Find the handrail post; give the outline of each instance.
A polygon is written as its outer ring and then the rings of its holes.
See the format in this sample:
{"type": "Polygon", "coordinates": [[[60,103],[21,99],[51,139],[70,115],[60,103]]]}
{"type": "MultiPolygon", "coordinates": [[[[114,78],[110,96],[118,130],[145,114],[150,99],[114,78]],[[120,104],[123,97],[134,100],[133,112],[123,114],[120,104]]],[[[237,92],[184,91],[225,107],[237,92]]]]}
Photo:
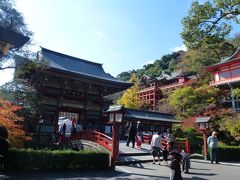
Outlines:
{"type": "Polygon", "coordinates": [[[116,123],[114,123],[112,127],[113,128],[112,131],[112,138],[113,142],[111,143],[113,143],[112,148],[112,168],[114,171],[116,162],[118,160],[119,156],[119,132],[118,134],[119,125],[116,123]]]}
{"type": "Polygon", "coordinates": [[[190,142],[188,136],[187,139],[185,143],[186,143],[186,151],[189,155],[190,151],[190,142]]]}

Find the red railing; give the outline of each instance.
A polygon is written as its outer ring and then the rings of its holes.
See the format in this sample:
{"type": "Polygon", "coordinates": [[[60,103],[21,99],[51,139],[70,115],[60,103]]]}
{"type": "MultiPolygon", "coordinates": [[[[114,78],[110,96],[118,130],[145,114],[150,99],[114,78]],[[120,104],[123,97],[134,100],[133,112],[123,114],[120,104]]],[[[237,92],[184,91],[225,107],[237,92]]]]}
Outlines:
{"type": "MultiPolygon", "coordinates": [[[[190,144],[188,139],[185,141],[175,141],[174,146],[174,150],[178,150],[176,151],[181,152],[184,148],[185,152],[190,153],[190,144]]],[[[169,152],[169,145],[167,141],[167,139],[163,138],[161,138],[161,141],[162,147],[166,147],[166,148],[169,152]]]]}
{"type": "Polygon", "coordinates": [[[161,86],[160,87],[161,91],[162,90],[166,89],[180,86],[184,85],[184,83],[182,82],[180,83],[175,83],[167,85],[161,86]]]}
{"type": "MultiPolygon", "coordinates": [[[[185,141],[175,141],[174,145],[174,149],[178,151],[179,152],[181,152],[182,148],[183,149],[188,153],[190,153],[190,144],[188,139],[185,141]]],[[[150,144],[151,143],[152,135],[150,135],[144,134],[143,137],[143,142],[146,143],[150,144]]],[[[161,141],[162,147],[166,147],[166,148],[169,152],[169,145],[167,141],[167,139],[163,138],[161,138],[161,141]]]]}
{"type": "Polygon", "coordinates": [[[218,81],[211,81],[210,84],[211,86],[215,85],[224,84],[222,83],[227,83],[235,81],[239,81],[240,80],[240,76],[236,76],[238,77],[233,77],[222,79],[221,79],[218,81]]]}
{"type": "Polygon", "coordinates": [[[95,131],[82,131],[82,132],[75,134],[77,135],[72,135],[68,138],[65,140],[70,141],[71,141],[83,139],[91,141],[96,143],[102,146],[109,151],[112,152],[112,148],[113,144],[112,138],[102,133],[95,131]]]}
{"type": "Polygon", "coordinates": [[[143,142],[149,144],[151,143],[152,135],[143,134],[143,142]]]}

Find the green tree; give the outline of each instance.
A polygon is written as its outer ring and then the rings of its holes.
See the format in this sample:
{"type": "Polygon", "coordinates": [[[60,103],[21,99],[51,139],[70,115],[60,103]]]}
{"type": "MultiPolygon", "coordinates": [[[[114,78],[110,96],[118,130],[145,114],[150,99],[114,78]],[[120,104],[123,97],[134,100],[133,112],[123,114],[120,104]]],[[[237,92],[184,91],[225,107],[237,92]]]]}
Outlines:
{"type": "Polygon", "coordinates": [[[240,142],[240,116],[239,114],[235,114],[231,116],[230,115],[226,116],[223,117],[221,123],[221,130],[224,130],[225,132],[229,132],[232,137],[237,141],[240,142]]]}
{"type": "Polygon", "coordinates": [[[129,81],[131,76],[135,73],[139,80],[144,74],[149,76],[153,78],[158,77],[161,73],[163,69],[166,72],[171,72],[175,69],[175,65],[182,60],[183,56],[186,53],[183,51],[179,51],[177,52],[173,52],[173,53],[162,56],[161,59],[159,59],[155,60],[153,64],[148,64],[143,66],[143,68],[136,70],[125,72],[120,73],[117,77],[120,79],[127,81],[129,81]]]}
{"type": "Polygon", "coordinates": [[[129,72],[123,72],[118,75],[117,74],[117,78],[125,81],[129,81],[131,77],[131,71],[127,71],[129,72]]]}
{"type": "Polygon", "coordinates": [[[207,40],[211,41],[215,39],[224,39],[231,32],[232,28],[232,23],[237,23],[239,24],[240,4],[239,0],[210,0],[202,4],[197,1],[193,2],[187,16],[183,18],[182,22],[183,26],[183,31],[181,35],[187,48],[194,49],[200,47],[203,42],[207,40]]]}
{"type": "Polygon", "coordinates": [[[134,74],[133,74],[130,80],[130,82],[134,83],[134,85],[125,91],[123,95],[117,102],[117,104],[121,105],[125,105],[126,108],[130,108],[139,109],[142,105],[139,97],[137,91],[138,93],[140,89],[139,88],[138,80],[136,75],[134,74]]]}
{"type": "Polygon", "coordinates": [[[190,86],[188,86],[175,90],[168,98],[169,104],[175,108],[176,114],[178,118],[186,118],[199,114],[203,113],[209,106],[213,104],[215,105],[216,103],[219,91],[217,88],[211,87],[207,85],[204,85],[197,88],[194,88],[190,86]]]}
{"type": "Polygon", "coordinates": [[[199,79],[202,79],[206,74],[205,66],[209,66],[216,63],[220,61],[222,57],[229,56],[233,54],[235,52],[236,48],[231,44],[230,43],[223,40],[216,40],[215,44],[210,44],[210,42],[204,42],[200,48],[196,49],[189,49],[186,53],[183,59],[184,60],[177,64],[177,68],[182,69],[183,72],[191,72],[194,74],[196,74],[199,79]]]}
{"type": "MultiPolygon", "coordinates": [[[[15,8],[15,5],[13,0],[0,0],[0,25],[5,28],[12,31],[19,33],[26,36],[31,37],[32,33],[28,28],[25,22],[24,21],[23,15],[15,8]]],[[[3,69],[11,68],[15,67],[15,66],[14,62],[8,63],[4,63],[7,61],[9,62],[12,57],[16,54],[32,57],[34,55],[29,49],[30,45],[32,45],[32,43],[30,40],[28,43],[19,49],[14,48],[9,51],[8,55],[2,58],[0,58],[0,70],[3,69]]]]}
{"type": "Polygon", "coordinates": [[[236,33],[238,34],[234,34],[236,35],[232,38],[228,40],[228,41],[236,47],[240,47],[240,33],[236,33]]]}

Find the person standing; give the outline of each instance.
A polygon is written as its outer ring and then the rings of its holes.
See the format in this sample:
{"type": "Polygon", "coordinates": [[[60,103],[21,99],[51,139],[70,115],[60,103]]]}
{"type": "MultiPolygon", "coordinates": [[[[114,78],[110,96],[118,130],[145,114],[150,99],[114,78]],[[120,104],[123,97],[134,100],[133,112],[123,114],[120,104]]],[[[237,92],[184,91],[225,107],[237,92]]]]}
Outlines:
{"type": "Polygon", "coordinates": [[[152,138],[151,142],[151,146],[153,158],[153,164],[155,164],[155,156],[157,156],[159,161],[159,165],[162,165],[160,164],[161,148],[161,132],[159,131],[158,133],[153,135],[152,138]]]}
{"type": "Polygon", "coordinates": [[[77,133],[78,134],[80,134],[83,130],[83,128],[81,124],[79,122],[76,127],[77,133]]]}
{"type": "Polygon", "coordinates": [[[137,132],[141,134],[142,134],[143,130],[143,125],[139,120],[137,123],[137,132]]]}
{"type": "Polygon", "coordinates": [[[129,146],[130,141],[132,141],[132,146],[134,149],[135,145],[135,138],[137,134],[137,131],[135,126],[133,122],[130,122],[129,131],[129,133],[127,143],[126,145],[129,146]]]}
{"type": "Polygon", "coordinates": [[[130,123],[131,122],[127,122],[125,126],[124,127],[124,135],[125,137],[123,138],[128,139],[129,135],[130,123]]]}
{"type": "Polygon", "coordinates": [[[170,171],[171,169],[170,174],[170,180],[182,180],[181,172],[181,168],[180,165],[182,157],[180,153],[173,151],[170,154],[171,156],[170,171]]]}
{"type": "Polygon", "coordinates": [[[219,164],[218,159],[218,141],[215,130],[209,138],[208,136],[207,143],[210,149],[210,159],[212,164],[213,164],[213,160],[214,162],[215,160],[216,164],[219,164]]]}
{"type": "Polygon", "coordinates": [[[141,138],[142,143],[143,141],[143,125],[140,120],[139,122],[138,120],[137,125],[137,133],[141,138]]]}
{"type": "Polygon", "coordinates": [[[169,146],[169,151],[172,151],[173,150],[174,142],[174,137],[171,130],[169,129],[167,129],[167,133],[168,133],[166,138],[169,146]]]}
{"type": "Polygon", "coordinates": [[[64,123],[62,127],[62,131],[63,139],[65,142],[66,129],[66,124],[64,123]]]}

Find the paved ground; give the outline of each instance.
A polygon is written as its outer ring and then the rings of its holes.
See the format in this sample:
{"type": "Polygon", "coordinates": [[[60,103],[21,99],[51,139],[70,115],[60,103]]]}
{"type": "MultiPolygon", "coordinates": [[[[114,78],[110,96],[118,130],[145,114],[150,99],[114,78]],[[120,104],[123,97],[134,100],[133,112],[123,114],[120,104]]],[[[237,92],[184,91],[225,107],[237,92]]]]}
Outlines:
{"type": "Polygon", "coordinates": [[[126,146],[126,141],[120,141],[119,146],[119,148],[120,154],[129,153],[149,153],[150,147],[150,145],[148,144],[143,143],[141,147],[141,149],[136,147],[135,145],[135,148],[132,148],[132,143],[130,142],[129,146],[130,147],[126,146]]]}
{"type": "MultiPolygon", "coordinates": [[[[72,171],[62,172],[57,172],[53,171],[49,172],[19,172],[9,173],[5,175],[0,175],[0,179],[7,179],[26,180],[30,179],[37,180],[48,180],[59,179],[57,180],[69,179],[74,180],[79,179],[106,180],[104,179],[113,180],[130,179],[149,180],[147,179],[155,180],[159,180],[163,179],[164,180],[169,179],[169,168],[165,166],[161,166],[150,163],[144,163],[140,164],[135,164],[123,166],[117,166],[115,171],[83,171],[85,172],[78,171],[70,172],[72,171]]],[[[189,174],[182,173],[183,179],[187,180],[189,179],[204,180],[208,179],[213,180],[239,180],[240,163],[232,163],[210,164],[209,162],[202,160],[192,160],[191,164],[192,166],[189,174]]]]}
{"type": "MultiPolygon", "coordinates": [[[[228,163],[214,164],[210,164],[209,162],[202,160],[192,160],[191,162],[191,166],[190,173],[188,174],[182,173],[183,179],[190,179],[203,180],[207,179],[216,180],[239,180],[240,163],[228,163]]],[[[126,178],[129,179],[141,179],[145,180],[150,179],[169,179],[169,168],[165,166],[153,165],[155,164],[147,163],[144,163],[140,164],[136,164],[125,166],[118,166],[117,169],[121,171],[125,172],[126,178]]],[[[112,178],[115,179],[119,179],[117,178],[112,178]]]]}
{"type": "MultiPolygon", "coordinates": [[[[154,180],[169,179],[169,167],[162,165],[165,163],[161,162],[162,166],[150,163],[144,163],[132,164],[128,165],[116,166],[116,171],[64,171],[58,172],[60,171],[30,172],[20,172],[8,173],[4,175],[0,175],[0,179],[29,180],[27,179],[40,180],[51,180],[55,179],[59,180],[68,179],[74,180],[78,179],[105,180],[105,179],[112,180],[132,179],[147,180],[149,179],[154,180]]],[[[182,173],[183,179],[189,180],[187,179],[206,180],[206,179],[213,180],[239,180],[240,170],[240,162],[231,163],[227,163],[221,162],[221,164],[211,164],[207,161],[203,160],[191,160],[191,166],[190,173],[186,174],[182,173]]],[[[146,144],[143,144],[142,149],[131,148],[131,143],[130,147],[126,147],[125,142],[120,142],[120,153],[138,153],[149,152],[150,146],[146,144]]]]}

